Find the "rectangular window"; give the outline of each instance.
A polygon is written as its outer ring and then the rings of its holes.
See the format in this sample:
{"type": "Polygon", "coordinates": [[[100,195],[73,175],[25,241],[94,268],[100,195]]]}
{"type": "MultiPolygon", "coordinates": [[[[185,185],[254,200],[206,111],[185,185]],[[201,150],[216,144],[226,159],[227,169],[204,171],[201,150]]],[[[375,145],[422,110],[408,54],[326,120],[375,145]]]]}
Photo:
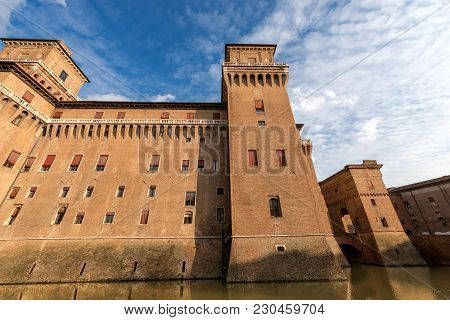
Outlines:
{"type": "Polygon", "coordinates": [[[22,205],[15,205],[15,208],[14,208],[12,213],[7,222],[8,225],[12,225],[16,219],[22,207],[22,205]]]}
{"type": "Polygon", "coordinates": [[[118,112],[117,117],[117,119],[124,119],[125,118],[125,114],[127,113],[123,112],[118,112]]]}
{"type": "Polygon", "coordinates": [[[67,208],[67,206],[60,206],[58,210],[55,218],[53,222],[53,224],[59,225],[63,221],[67,208]]]}
{"type": "Polygon", "coordinates": [[[371,199],[371,202],[373,206],[377,206],[376,201],[375,199],[371,199]]]}
{"type": "Polygon", "coordinates": [[[124,196],[125,186],[118,186],[116,193],[116,197],[122,197],[124,196]]]}
{"type": "Polygon", "coordinates": [[[73,172],[77,171],[81,162],[83,155],[75,155],[69,167],[69,171],[73,172]]]}
{"type": "Polygon", "coordinates": [[[19,126],[24,117],[22,115],[18,115],[11,123],[17,126],[19,126]]]}
{"type": "Polygon", "coordinates": [[[213,172],[217,172],[218,170],[218,160],[213,160],[212,163],[212,170],[213,172]]]}
{"type": "Polygon", "coordinates": [[[184,214],[183,221],[184,224],[192,224],[193,219],[193,215],[192,212],[189,211],[184,214]]]}
{"type": "Polygon", "coordinates": [[[103,114],[105,113],[101,112],[96,112],[94,116],[94,119],[101,119],[103,118],[103,114]]]}
{"type": "Polygon", "coordinates": [[[219,223],[224,223],[224,208],[217,208],[216,211],[216,222],[219,223]]]}
{"type": "Polygon", "coordinates": [[[21,154],[20,152],[13,150],[12,150],[9,155],[4,164],[5,167],[11,168],[15,165],[21,154]]]}
{"type": "Polygon", "coordinates": [[[36,158],[34,157],[29,157],[26,162],[23,169],[23,172],[29,172],[36,158]]]}
{"type": "Polygon", "coordinates": [[[77,214],[75,218],[74,223],[75,224],[82,224],[82,221],[83,223],[85,213],[84,212],[81,212],[77,213],[77,214]]]}
{"type": "Polygon", "coordinates": [[[189,138],[186,138],[186,142],[189,142],[187,143],[191,142],[191,138],[187,137],[189,138]]]}
{"type": "Polygon", "coordinates": [[[142,210],[141,215],[140,221],[140,225],[144,225],[148,224],[149,212],[149,210],[142,210]]]}
{"type": "Polygon", "coordinates": [[[104,171],[106,166],[107,161],[109,156],[107,155],[100,155],[96,166],[95,171],[104,171]]]}
{"type": "Polygon", "coordinates": [[[185,206],[195,206],[195,204],[196,192],[188,191],[187,193],[186,191],[185,206]]]}
{"type": "Polygon", "coordinates": [[[205,160],[199,159],[198,162],[198,168],[199,170],[203,170],[205,165],[205,160]]]}
{"type": "Polygon", "coordinates": [[[261,127],[265,127],[266,126],[265,121],[258,121],[258,126],[261,127]]]}
{"type": "Polygon", "coordinates": [[[220,118],[220,113],[213,113],[213,120],[220,120],[221,116],[220,118]]]}
{"type": "Polygon", "coordinates": [[[47,156],[41,168],[42,173],[43,172],[45,172],[49,171],[53,163],[56,156],[57,155],[47,155],[47,156]]]}
{"type": "Polygon", "coordinates": [[[257,166],[258,166],[257,151],[255,150],[248,150],[248,162],[250,167],[257,166]]]}
{"type": "Polygon", "coordinates": [[[9,199],[15,199],[20,189],[20,187],[14,187],[11,192],[9,196],[9,199]]]}
{"type": "Polygon", "coordinates": [[[218,187],[216,190],[216,194],[219,195],[224,195],[224,188],[222,187],[218,187]]]}
{"type": "Polygon", "coordinates": [[[159,167],[160,159],[160,155],[152,155],[151,160],[149,171],[153,172],[158,171],[159,167]]]}
{"type": "Polygon", "coordinates": [[[60,80],[61,79],[64,83],[68,77],[67,71],[66,73],[65,70],[62,70],[59,76],[60,80]]]}
{"type": "Polygon", "coordinates": [[[411,207],[408,201],[404,201],[404,203],[405,207],[409,210],[411,210],[411,207]]]}
{"type": "Polygon", "coordinates": [[[169,112],[162,112],[161,117],[161,119],[169,119],[169,112]]]}
{"type": "Polygon", "coordinates": [[[195,117],[195,113],[187,113],[186,119],[194,119],[195,117]]]}
{"type": "Polygon", "coordinates": [[[182,170],[183,172],[187,172],[189,169],[189,160],[183,160],[182,163],[182,170]]]}
{"type": "Polygon", "coordinates": [[[29,190],[28,195],[27,193],[27,198],[33,198],[37,190],[37,187],[31,187],[29,190]]]}
{"type": "Polygon", "coordinates": [[[107,224],[112,224],[114,219],[115,213],[113,212],[107,212],[104,219],[104,223],[107,224]]]}
{"type": "Polygon", "coordinates": [[[278,196],[273,196],[275,197],[269,197],[269,204],[271,217],[282,217],[281,207],[280,204],[280,200],[278,196]]]}
{"type": "Polygon", "coordinates": [[[26,102],[31,103],[33,100],[34,99],[34,95],[27,90],[22,97],[26,102]]]}
{"type": "Polygon", "coordinates": [[[148,190],[148,197],[155,197],[156,195],[156,187],[155,185],[151,185],[148,190]]]}
{"type": "Polygon", "coordinates": [[[381,220],[380,218],[383,227],[389,227],[388,223],[386,219],[387,218],[381,217],[381,220]]]}
{"type": "Polygon", "coordinates": [[[263,100],[255,100],[255,106],[256,112],[262,112],[266,111],[264,109],[264,104],[263,100]]]}
{"type": "Polygon", "coordinates": [[[60,119],[63,113],[64,112],[58,111],[56,113],[55,111],[52,117],[55,119],[60,119]]]}
{"type": "Polygon", "coordinates": [[[285,252],[286,250],[286,246],[284,245],[276,245],[275,248],[276,246],[276,251],[279,252],[285,252]]]}
{"type": "Polygon", "coordinates": [[[85,195],[83,196],[88,197],[92,197],[93,192],[94,190],[94,186],[89,186],[86,188],[85,195]]]}
{"type": "Polygon", "coordinates": [[[433,197],[429,197],[428,200],[430,203],[431,207],[437,207],[437,205],[434,198],[433,197]]]}
{"type": "Polygon", "coordinates": [[[60,197],[63,198],[67,197],[68,193],[70,189],[70,187],[63,187],[60,193],[60,197]]]}
{"type": "Polygon", "coordinates": [[[278,158],[279,166],[287,166],[286,156],[285,154],[285,150],[276,150],[278,158]]]}
{"type": "Polygon", "coordinates": [[[205,143],[206,139],[203,137],[200,138],[200,143],[205,143]]]}

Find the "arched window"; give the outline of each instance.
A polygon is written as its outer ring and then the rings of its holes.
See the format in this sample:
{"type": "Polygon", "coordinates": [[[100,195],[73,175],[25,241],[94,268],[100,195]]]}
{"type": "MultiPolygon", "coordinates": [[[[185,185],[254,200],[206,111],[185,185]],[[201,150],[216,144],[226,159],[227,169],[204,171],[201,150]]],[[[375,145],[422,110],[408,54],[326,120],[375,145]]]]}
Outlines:
{"type": "Polygon", "coordinates": [[[272,217],[282,217],[282,215],[280,203],[278,195],[277,197],[271,197],[269,200],[270,213],[272,217]]]}
{"type": "Polygon", "coordinates": [[[183,219],[184,224],[192,224],[193,218],[193,213],[190,211],[188,211],[184,213],[184,221],[183,219]]]}

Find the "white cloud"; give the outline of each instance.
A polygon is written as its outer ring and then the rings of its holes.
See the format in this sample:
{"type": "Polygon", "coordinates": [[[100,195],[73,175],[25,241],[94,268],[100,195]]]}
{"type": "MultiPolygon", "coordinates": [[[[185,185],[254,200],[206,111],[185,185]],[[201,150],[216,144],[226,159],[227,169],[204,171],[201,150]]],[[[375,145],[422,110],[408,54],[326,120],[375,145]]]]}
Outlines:
{"type": "Polygon", "coordinates": [[[128,101],[130,100],[128,97],[121,95],[113,93],[109,93],[105,94],[95,94],[86,96],[83,100],[94,101],[128,101]]]}
{"type": "Polygon", "coordinates": [[[375,2],[359,1],[335,2],[323,0],[297,1],[278,1],[274,11],[241,40],[252,43],[278,43],[277,60],[290,63],[289,94],[296,119],[306,125],[302,136],[313,140],[316,170],[321,181],[350,163],[359,163],[364,159],[375,159],[384,164],[383,171],[387,186],[400,185],[449,174],[450,148],[450,60],[450,47],[448,43],[450,36],[450,4],[357,66],[316,92],[318,88],[442,5],[439,0],[395,1],[388,0],[375,2]]]}
{"type": "Polygon", "coordinates": [[[56,4],[60,5],[64,7],[67,7],[67,1],[65,0],[49,0],[52,2],[56,4]]]}
{"type": "Polygon", "coordinates": [[[172,94],[166,94],[160,95],[162,94],[158,94],[150,97],[150,101],[157,102],[167,102],[172,101],[176,99],[176,96],[172,94]]]}
{"type": "Polygon", "coordinates": [[[8,30],[10,26],[10,21],[13,10],[16,10],[25,5],[26,1],[27,0],[3,0],[1,1],[0,2],[0,33],[3,37],[4,36],[8,34],[8,30]]]}

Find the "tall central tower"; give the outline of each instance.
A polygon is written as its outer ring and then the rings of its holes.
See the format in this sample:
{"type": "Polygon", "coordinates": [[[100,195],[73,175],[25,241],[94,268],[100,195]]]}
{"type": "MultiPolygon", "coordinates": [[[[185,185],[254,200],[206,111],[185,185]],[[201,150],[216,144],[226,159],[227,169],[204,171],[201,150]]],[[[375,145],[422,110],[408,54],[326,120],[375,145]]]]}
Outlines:
{"type": "Polygon", "coordinates": [[[275,45],[226,44],[225,49],[225,61],[223,65],[222,99],[228,103],[231,210],[232,222],[231,248],[228,272],[228,282],[249,281],[297,280],[318,279],[345,279],[341,267],[346,261],[333,237],[325,203],[322,197],[311,160],[311,145],[309,141],[301,140],[293,115],[286,88],[289,76],[289,68],[285,63],[274,63],[275,45]]]}

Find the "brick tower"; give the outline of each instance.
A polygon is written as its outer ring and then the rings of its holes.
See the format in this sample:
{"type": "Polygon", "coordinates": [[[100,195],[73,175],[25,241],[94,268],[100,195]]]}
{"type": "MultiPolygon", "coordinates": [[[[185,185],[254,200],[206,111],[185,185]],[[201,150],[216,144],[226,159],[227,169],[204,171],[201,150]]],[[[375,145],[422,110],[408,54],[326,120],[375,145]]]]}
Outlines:
{"type": "Polygon", "coordinates": [[[231,248],[227,280],[231,282],[254,281],[325,279],[345,279],[341,265],[346,263],[333,237],[325,203],[322,197],[311,160],[311,144],[307,141],[302,141],[295,123],[286,88],[288,80],[288,65],[274,62],[275,45],[226,44],[225,49],[225,61],[223,65],[223,81],[222,100],[228,103],[230,176],[231,214],[232,222],[231,248]]]}

